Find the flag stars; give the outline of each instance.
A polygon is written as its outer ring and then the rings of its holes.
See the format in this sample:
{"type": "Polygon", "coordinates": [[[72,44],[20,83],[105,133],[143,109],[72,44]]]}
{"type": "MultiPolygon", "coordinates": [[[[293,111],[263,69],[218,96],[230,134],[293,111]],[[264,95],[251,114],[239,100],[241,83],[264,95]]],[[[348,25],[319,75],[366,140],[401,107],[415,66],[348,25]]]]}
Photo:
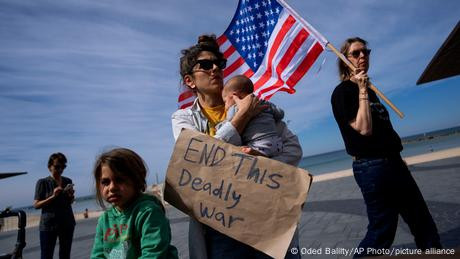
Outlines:
{"type": "Polygon", "coordinates": [[[269,43],[270,37],[275,26],[279,15],[283,9],[276,1],[270,0],[241,0],[240,10],[238,10],[234,21],[226,34],[240,53],[243,58],[245,58],[248,65],[255,69],[262,64],[263,57],[265,56],[269,43]]]}

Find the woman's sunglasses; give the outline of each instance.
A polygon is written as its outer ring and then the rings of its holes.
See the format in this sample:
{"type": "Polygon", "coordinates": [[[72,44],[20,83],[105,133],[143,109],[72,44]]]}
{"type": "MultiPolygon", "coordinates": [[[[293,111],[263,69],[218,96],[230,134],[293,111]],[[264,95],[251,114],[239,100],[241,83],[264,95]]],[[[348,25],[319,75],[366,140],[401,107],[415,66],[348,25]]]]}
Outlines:
{"type": "Polygon", "coordinates": [[[66,165],[56,164],[58,165],[53,165],[53,167],[57,170],[62,170],[66,168],[66,165]]]}
{"type": "Polygon", "coordinates": [[[217,59],[213,60],[209,59],[202,59],[200,60],[196,60],[196,61],[193,67],[198,64],[199,64],[198,70],[199,69],[206,70],[210,70],[214,67],[212,66],[215,65],[220,69],[223,70],[226,66],[227,59],[217,59]]]}
{"type": "Polygon", "coordinates": [[[365,57],[366,57],[370,55],[371,51],[371,49],[362,49],[360,50],[355,50],[348,54],[350,56],[355,57],[353,58],[358,58],[362,52],[365,57]]]}

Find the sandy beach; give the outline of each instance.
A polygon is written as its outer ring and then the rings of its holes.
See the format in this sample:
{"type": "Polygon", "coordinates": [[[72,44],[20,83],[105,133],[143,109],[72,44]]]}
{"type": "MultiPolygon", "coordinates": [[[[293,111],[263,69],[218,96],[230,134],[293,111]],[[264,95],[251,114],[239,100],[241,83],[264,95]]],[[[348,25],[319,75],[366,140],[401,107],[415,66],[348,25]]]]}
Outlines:
{"type": "MultiPolygon", "coordinates": [[[[438,160],[459,156],[460,156],[460,147],[423,154],[409,157],[404,157],[404,159],[409,166],[412,165],[438,160]]],[[[313,182],[318,182],[336,179],[351,176],[353,175],[352,168],[344,170],[318,175],[313,177],[313,182]]],[[[8,218],[4,220],[4,225],[1,231],[3,232],[17,229],[17,218],[8,218]]],[[[38,226],[40,218],[40,215],[34,214],[32,215],[27,215],[27,228],[32,227],[38,226]]],[[[103,211],[89,211],[88,218],[97,218],[103,211]]],[[[84,214],[82,213],[75,213],[75,218],[77,221],[85,219],[84,214]]]]}
{"type": "MultiPolygon", "coordinates": [[[[407,157],[403,157],[403,158],[408,166],[416,164],[434,161],[453,157],[460,156],[460,147],[454,148],[428,153],[414,156],[407,157]]],[[[335,179],[345,177],[352,176],[353,172],[351,168],[344,170],[318,175],[313,177],[313,182],[317,182],[335,179]]]]}

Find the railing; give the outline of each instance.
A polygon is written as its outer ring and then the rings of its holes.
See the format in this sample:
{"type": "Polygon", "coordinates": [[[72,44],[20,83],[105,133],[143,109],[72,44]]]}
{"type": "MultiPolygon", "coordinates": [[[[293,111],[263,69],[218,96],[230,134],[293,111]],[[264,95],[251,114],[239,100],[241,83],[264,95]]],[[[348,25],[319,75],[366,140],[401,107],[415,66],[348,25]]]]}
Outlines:
{"type": "Polygon", "coordinates": [[[6,254],[2,254],[0,255],[0,259],[22,259],[22,252],[25,246],[26,246],[25,237],[26,218],[26,214],[24,211],[20,210],[13,210],[7,209],[5,210],[0,212],[0,218],[14,217],[18,217],[18,226],[17,241],[14,248],[11,253],[6,254]]]}

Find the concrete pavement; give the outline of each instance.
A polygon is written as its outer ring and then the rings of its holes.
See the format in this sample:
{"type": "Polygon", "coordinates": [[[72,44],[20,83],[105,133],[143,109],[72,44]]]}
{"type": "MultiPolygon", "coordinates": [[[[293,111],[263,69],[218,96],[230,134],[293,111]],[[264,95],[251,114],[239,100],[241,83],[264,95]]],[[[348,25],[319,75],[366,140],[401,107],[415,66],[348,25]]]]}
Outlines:
{"type": "MultiPolygon", "coordinates": [[[[359,189],[352,176],[336,179],[313,183],[302,214],[300,225],[300,252],[312,253],[314,249],[321,251],[322,255],[313,255],[305,254],[303,258],[350,258],[343,254],[344,249],[355,248],[366,233],[367,221],[365,206],[359,189]],[[337,254],[325,254],[326,249],[337,254]]],[[[451,158],[413,165],[410,168],[423,194],[438,228],[441,237],[441,241],[445,248],[460,248],[460,157],[451,158]]],[[[72,250],[72,258],[88,258],[91,250],[97,219],[88,219],[77,222],[72,250]]],[[[180,258],[188,258],[188,217],[174,208],[170,208],[167,213],[171,224],[173,239],[172,243],[178,248],[180,258]]],[[[27,245],[23,252],[24,258],[40,258],[39,236],[37,227],[27,229],[26,237],[27,245]]],[[[415,244],[407,226],[401,218],[393,247],[398,249],[409,248],[415,248],[415,244]]],[[[0,233],[0,253],[5,252],[13,247],[16,237],[15,232],[8,232],[0,233]]],[[[54,258],[58,258],[56,249],[54,258]]]]}

